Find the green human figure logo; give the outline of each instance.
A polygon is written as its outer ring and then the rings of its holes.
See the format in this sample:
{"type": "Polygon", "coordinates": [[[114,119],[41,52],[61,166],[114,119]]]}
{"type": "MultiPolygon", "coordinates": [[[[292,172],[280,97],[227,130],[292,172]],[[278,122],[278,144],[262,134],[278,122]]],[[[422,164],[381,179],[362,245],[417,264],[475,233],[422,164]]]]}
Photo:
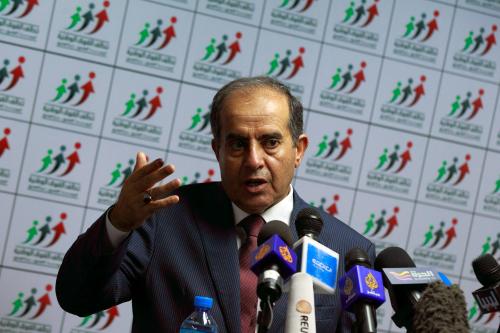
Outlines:
{"type": "Polygon", "coordinates": [[[328,146],[328,136],[326,135],[325,134],[322,138],[321,142],[318,145],[318,150],[315,155],[315,157],[321,156],[328,146]]]}
{"type": "Polygon", "coordinates": [[[434,225],[430,225],[429,228],[429,229],[425,234],[425,239],[422,245],[423,247],[425,246],[432,240],[434,233],[433,234],[434,225]]]}
{"type": "Polygon", "coordinates": [[[374,223],[375,214],[373,213],[371,213],[369,218],[365,223],[365,229],[363,233],[363,235],[366,235],[371,231],[375,224],[374,223]]]}
{"type": "Polygon", "coordinates": [[[69,30],[73,29],[81,20],[82,18],[80,13],[81,13],[82,8],[79,6],[77,6],[74,12],[71,16],[71,21],[70,25],[65,29],[69,30]]]}

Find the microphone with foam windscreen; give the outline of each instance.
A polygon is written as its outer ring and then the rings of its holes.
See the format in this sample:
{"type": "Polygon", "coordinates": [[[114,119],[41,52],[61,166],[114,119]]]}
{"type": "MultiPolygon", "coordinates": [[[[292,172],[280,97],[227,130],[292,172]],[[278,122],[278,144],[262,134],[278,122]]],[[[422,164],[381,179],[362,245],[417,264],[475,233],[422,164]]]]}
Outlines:
{"type": "Polygon", "coordinates": [[[257,240],[258,247],[252,254],[251,270],[258,276],[257,295],[260,300],[260,310],[257,318],[259,327],[259,332],[266,332],[271,326],[273,318],[273,308],[277,300],[281,297],[283,288],[283,281],[287,279],[296,272],[297,262],[297,257],[294,251],[290,247],[292,240],[292,236],[289,227],[283,222],[275,220],[267,223],[262,227],[257,240]]]}
{"type": "Polygon", "coordinates": [[[337,277],[339,254],[318,242],[317,239],[323,227],[323,221],[318,211],[313,208],[304,208],[298,214],[295,223],[296,229],[299,239],[293,246],[298,258],[298,271],[308,274],[312,277],[314,288],[314,292],[318,294],[334,294],[337,281],[337,277]]]}
{"type": "Polygon", "coordinates": [[[494,257],[490,254],[485,254],[475,259],[472,263],[474,272],[478,280],[483,286],[483,287],[473,292],[473,296],[478,304],[482,314],[500,311],[500,266],[494,257]]]}
{"type": "Polygon", "coordinates": [[[384,287],[381,273],[372,269],[372,265],[366,252],[359,248],[352,248],[346,255],[344,260],[347,273],[339,280],[339,287],[342,306],[344,310],[355,314],[356,319],[355,326],[358,333],[377,333],[377,325],[375,309],[385,301],[384,287]]]}
{"type": "Polygon", "coordinates": [[[419,301],[415,306],[413,320],[413,333],[441,333],[446,332],[461,333],[465,333],[469,332],[467,316],[466,302],[462,291],[457,285],[447,286],[440,281],[435,281],[428,285],[422,293],[419,301]]]}
{"type": "Polygon", "coordinates": [[[398,247],[388,247],[380,252],[375,260],[374,269],[383,273],[383,283],[389,294],[392,307],[395,313],[392,317],[393,322],[399,327],[405,327],[410,333],[412,329],[412,320],[414,313],[414,308],[421,298],[422,293],[428,283],[440,280],[448,284],[450,281],[441,273],[428,268],[417,268],[411,258],[406,251],[398,247]]]}

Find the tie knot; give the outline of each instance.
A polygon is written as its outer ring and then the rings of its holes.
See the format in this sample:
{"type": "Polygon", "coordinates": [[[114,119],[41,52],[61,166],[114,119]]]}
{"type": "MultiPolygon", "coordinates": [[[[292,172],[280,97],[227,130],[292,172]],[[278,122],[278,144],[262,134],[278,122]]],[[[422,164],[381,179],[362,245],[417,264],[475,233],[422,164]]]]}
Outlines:
{"type": "Polygon", "coordinates": [[[240,223],[240,224],[245,231],[247,235],[247,238],[252,237],[257,237],[262,227],[265,222],[263,218],[260,215],[256,214],[252,214],[244,218],[240,223]]]}

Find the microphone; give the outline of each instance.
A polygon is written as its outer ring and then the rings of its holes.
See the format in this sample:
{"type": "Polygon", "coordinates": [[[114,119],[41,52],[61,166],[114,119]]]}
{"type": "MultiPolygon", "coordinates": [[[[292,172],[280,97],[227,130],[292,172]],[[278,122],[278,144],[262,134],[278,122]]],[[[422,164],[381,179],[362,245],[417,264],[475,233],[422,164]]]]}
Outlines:
{"type": "Polygon", "coordinates": [[[355,314],[356,318],[355,325],[358,333],[377,333],[377,325],[375,309],[385,301],[385,297],[382,276],[380,272],[371,269],[371,265],[368,255],[364,250],[357,248],[353,248],[345,255],[345,270],[348,272],[340,279],[339,284],[340,294],[342,306],[344,310],[355,314]]]}
{"type": "Polygon", "coordinates": [[[473,261],[472,264],[474,272],[478,280],[483,286],[483,287],[477,290],[472,293],[480,309],[482,314],[495,312],[500,310],[500,266],[494,257],[490,254],[486,254],[480,256],[473,261]]]}
{"type": "Polygon", "coordinates": [[[313,208],[305,208],[299,212],[295,222],[296,229],[299,239],[293,246],[298,258],[298,271],[306,273],[312,277],[314,288],[314,292],[320,294],[334,294],[336,288],[339,256],[338,253],[321,244],[316,240],[320,233],[323,226],[323,222],[319,212],[313,208]]]}
{"type": "Polygon", "coordinates": [[[259,233],[257,241],[258,247],[252,254],[251,270],[258,276],[257,295],[260,300],[260,309],[257,320],[259,327],[259,332],[268,330],[272,324],[273,316],[273,308],[277,300],[281,297],[283,288],[283,281],[289,278],[292,274],[296,272],[297,262],[297,257],[294,251],[289,248],[292,241],[292,236],[289,227],[283,222],[274,220],[265,224],[259,233]]]}
{"type": "Polygon", "coordinates": [[[410,333],[412,328],[412,318],[414,314],[414,308],[421,298],[426,285],[432,282],[441,280],[447,284],[451,284],[445,275],[428,268],[416,268],[415,264],[406,251],[398,247],[388,247],[380,252],[376,258],[374,266],[375,270],[383,272],[383,282],[385,287],[388,291],[392,307],[395,313],[392,317],[393,322],[399,327],[405,327],[410,333]]]}
{"type": "Polygon", "coordinates": [[[435,281],[427,286],[421,295],[420,301],[416,304],[413,322],[414,333],[439,333],[443,332],[468,333],[469,331],[467,316],[466,302],[462,291],[457,285],[447,286],[440,281],[435,281]]]}
{"type": "Polygon", "coordinates": [[[298,272],[293,274],[288,283],[289,287],[289,295],[287,307],[285,326],[285,333],[294,333],[301,332],[316,333],[315,305],[314,296],[313,279],[309,274],[302,272],[298,272]]]}

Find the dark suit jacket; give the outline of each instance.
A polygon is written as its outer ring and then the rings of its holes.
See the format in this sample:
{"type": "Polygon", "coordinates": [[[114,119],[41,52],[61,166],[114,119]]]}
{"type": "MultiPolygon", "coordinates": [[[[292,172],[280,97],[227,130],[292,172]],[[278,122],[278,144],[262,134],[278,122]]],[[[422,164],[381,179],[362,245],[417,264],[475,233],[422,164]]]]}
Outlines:
{"type": "MultiPolygon", "coordinates": [[[[219,183],[187,185],[179,189],[180,203],[157,212],[141,227],[135,231],[115,250],[110,247],[105,228],[105,215],[101,216],[86,232],[77,239],[65,256],[57,278],[56,291],[59,302],[64,310],[80,316],[86,316],[132,299],[134,318],[132,332],[178,332],[181,323],[193,310],[194,295],[210,296],[215,300],[211,312],[219,327],[219,332],[240,332],[239,277],[239,261],[236,241],[237,237],[231,204],[219,183]]],[[[343,259],[347,251],[354,247],[361,247],[374,259],[374,245],[336,218],[323,213],[324,227],[318,241],[340,254],[338,277],[344,274],[343,259]]],[[[315,296],[317,332],[350,332],[348,315],[342,315],[338,292],[333,296],[315,296]]],[[[284,332],[287,297],[284,293],[274,308],[275,317],[270,332],[284,332]]],[[[294,205],[290,226],[295,241],[297,237],[294,220],[298,212],[308,205],[294,192],[294,205]]]]}

